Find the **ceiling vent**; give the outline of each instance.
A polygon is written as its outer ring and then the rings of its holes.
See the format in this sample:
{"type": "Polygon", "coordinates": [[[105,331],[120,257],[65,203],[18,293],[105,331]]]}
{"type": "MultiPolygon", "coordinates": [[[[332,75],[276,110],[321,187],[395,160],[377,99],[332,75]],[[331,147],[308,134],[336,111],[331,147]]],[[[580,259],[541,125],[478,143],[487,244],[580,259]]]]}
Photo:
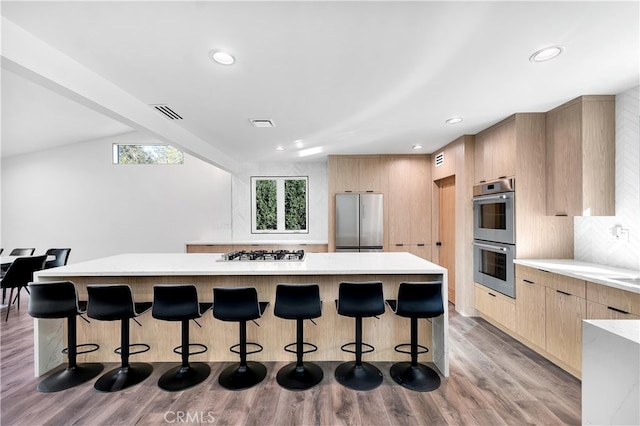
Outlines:
{"type": "Polygon", "coordinates": [[[172,120],[179,120],[183,119],[183,118],[169,107],[170,106],[164,105],[151,105],[153,108],[160,112],[168,118],[172,120]]]}
{"type": "Polygon", "coordinates": [[[267,128],[271,127],[275,127],[275,125],[273,121],[269,119],[251,119],[249,120],[254,127],[267,128]]]}
{"type": "Polygon", "coordinates": [[[441,152],[435,156],[435,167],[439,167],[443,165],[444,163],[444,152],[441,152]]]}

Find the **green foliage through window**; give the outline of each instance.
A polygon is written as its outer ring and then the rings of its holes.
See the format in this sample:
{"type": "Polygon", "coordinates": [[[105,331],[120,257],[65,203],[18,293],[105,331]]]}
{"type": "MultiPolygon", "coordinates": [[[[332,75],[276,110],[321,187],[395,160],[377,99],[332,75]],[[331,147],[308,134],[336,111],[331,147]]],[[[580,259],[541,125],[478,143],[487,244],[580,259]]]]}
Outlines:
{"type": "Polygon", "coordinates": [[[114,164],[184,164],[184,157],[182,151],[167,145],[134,145],[114,144],[114,151],[113,160],[114,164]]]}
{"type": "Polygon", "coordinates": [[[253,218],[252,232],[259,233],[308,233],[308,203],[307,199],[308,177],[252,177],[252,208],[253,218]]]}

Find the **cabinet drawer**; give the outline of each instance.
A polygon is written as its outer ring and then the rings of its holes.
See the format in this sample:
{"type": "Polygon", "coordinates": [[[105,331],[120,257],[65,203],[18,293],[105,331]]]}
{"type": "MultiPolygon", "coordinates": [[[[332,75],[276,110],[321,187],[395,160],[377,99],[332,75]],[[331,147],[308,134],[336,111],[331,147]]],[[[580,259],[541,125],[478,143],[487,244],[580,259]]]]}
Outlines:
{"type": "Polygon", "coordinates": [[[475,301],[476,309],[497,322],[510,330],[515,331],[515,301],[512,299],[497,292],[480,285],[476,283],[475,288],[475,301]]]}
{"type": "Polygon", "coordinates": [[[587,319],[630,319],[639,320],[640,316],[625,312],[602,304],[587,300],[587,319]]]}
{"type": "Polygon", "coordinates": [[[640,294],[626,291],[590,282],[586,282],[586,289],[587,299],[596,303],[617,309],[618,310],[640,316],[640,294]]]}
{"type": "Polygon", "coordinates": [[[545,271],[538,269],[520,265],[516,265],[516,277],[527,281],[533,283],[548,286],[548,282],[554,279],[555,274],[545,271]]]}
{"type": "Polygon", "coordinates": [[[580,298],[585,299],[586,297],[586,285],[585,281],[561,275],[555,274],[549,274],[552,278],[546,285],[550,288],[564,292],[580,298]]]}

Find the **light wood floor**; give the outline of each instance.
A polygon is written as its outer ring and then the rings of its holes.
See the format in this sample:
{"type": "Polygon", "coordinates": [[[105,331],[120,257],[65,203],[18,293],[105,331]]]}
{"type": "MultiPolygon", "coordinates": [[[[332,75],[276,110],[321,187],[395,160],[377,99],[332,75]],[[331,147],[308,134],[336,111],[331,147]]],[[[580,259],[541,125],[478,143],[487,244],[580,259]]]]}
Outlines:
{"type": "MultiPolygon", "coordinates": [[[[33,377],[33,355],[32,320],[26,312],[27,300],[26,294],[20,312],[12,311],[8,322],[1,322],[0,421],[1,425],[182,425],[186,424],[219,425],[420,425],[444,424],[467,425],[581,424],[581,385],[579,381],[481,319],[461,317],[450,308],[450,375],[435,392],[424,393],[414,392],[396,385],[388,376],[389,363],[376,363],[386,375],[383,384],[373,391],[357,392],[344,388],[334,380],[333,371],[338,362],[320,363],[326,375],[322,383],[309,391],[293,392],[281,389],[275,380],[275,373],[285,363],[267,363],[268,376],[262,383],[251,389],[239,392],[226,391],[217,382],[217,374],[227,363],[212,363],[212,375],[203,384],[183,392],[171,393],[160,390],[156,385],[157,379],[170,364],[155,363],[153,375],[143,383],[125,391],[112,394],[96,393],[91,382],[60,393],[44,394],[36,391],[38,379],[33,377]],[[183,412],[182,421],[176,416],[183,412]]],[[[107,364],[104,371],[116,365],[107,364]]]]}

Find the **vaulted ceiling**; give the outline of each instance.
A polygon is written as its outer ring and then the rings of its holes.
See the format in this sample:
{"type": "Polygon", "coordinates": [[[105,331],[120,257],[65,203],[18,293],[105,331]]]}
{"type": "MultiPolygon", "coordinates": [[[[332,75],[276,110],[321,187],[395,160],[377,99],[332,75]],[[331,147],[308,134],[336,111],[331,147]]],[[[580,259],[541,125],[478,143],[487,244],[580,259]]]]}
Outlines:
{"type": "Polygon", "coordinates": [[[2,157],[49,147],[97,139],[135,130],[148,133],[161,142],[170,143],[231,172],[244,162],[279,161],[321,161],[329,154],[430,153],[464,134],[474,134],[516,112],[543,112],[582,94],[617,94],[639,83],[639,2],[537,2],[475,1],[471,2],[399,1],[310,2],[306,1],[84,2],[2,2],[2,157]],[[528,60],[532,52],[549,45],[564,45],[564,53],[550,62],[533,63],[528,60]],[[237,59],[228,67],[209,60],[210,50],[225,49],[237,59]],[[166,104],[183,118],[172,121],[149,106],[166,104]],[[254,128],[249,119],[271,119],[274,128],[254,128]],[[463,117],[462,123],[453,125],[444,122],[451,116],[463,117]],[[424,147],[419,152],[411,149],[417,143],[424,147]]]}

